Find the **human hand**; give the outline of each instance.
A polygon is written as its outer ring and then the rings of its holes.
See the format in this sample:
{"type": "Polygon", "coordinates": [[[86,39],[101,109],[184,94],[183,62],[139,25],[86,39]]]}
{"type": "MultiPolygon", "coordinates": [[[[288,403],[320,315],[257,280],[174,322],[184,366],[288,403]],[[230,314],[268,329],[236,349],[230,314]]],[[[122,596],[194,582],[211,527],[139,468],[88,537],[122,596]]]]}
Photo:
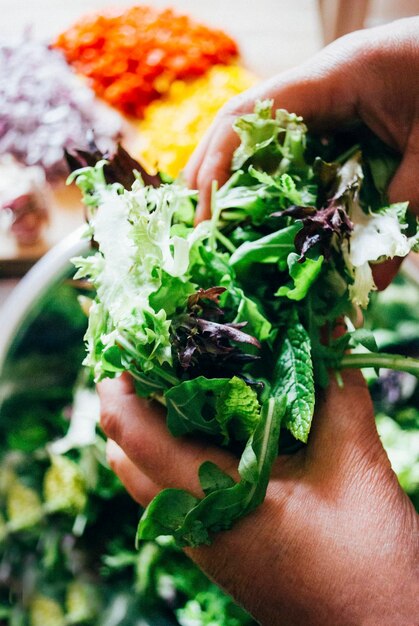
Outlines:
{"type": "MultiPolygon", "coordinates": [[[[238,116],[251,112],[257,99],[273,98],[275,108],[285,108],[302,116],[312,132],[345,128],[358,121],[362,121],[385,142],[403,155],[402,161],[390,185],[388,192],[390,202],[409,200],[411,209],[419,213],[419,187],[416,182],[419,167],[419,18],[409,18],[388,25],[356,32],[341,38],[325,48],[305,63],[264,82],[234,98],[220,111],[214,123],[190,160],[184,172],[186,182],[192,188],[199,188],[200,202],[197,213],[197,221],[209,218],[212,180],[217,180],[220,187],[229,176],[232,154],[240,141],[231,126],[238,116]]],[[[401,263],[398,259],[373,268],[377,287],[383,288],[391,281],[401,263]]]]}
{"type": "MultiPolygon", "coordinates": [[[[412,505],[399,486],[377,434],[370,398],[364,380],[359,372],[349,371],[343,374],[345,386],[341,390],[333,380],[318,403],[308,446],[291,456],[280,456],[275,464],[265,501],[257,510],[236,524],[232,530],[220,533],[211,546],[186,550],[200,567],[266,626],[287,625],[349,625],[412,626],[417,614],[418,580],[417,569],[419,523],[412,505]]],[[[166,428],[163,409],[137,397],[128,376],[124,374],[120,379],[103,381],[99,386],[102,409],[102,427],[111,440],[108,445],[108,461],[133,497],[144,506],[164,487],[183,488],[202,498],[197,471],[203,461],[211,460],[237,478],[237,460],[232,454],[191,438],[174,438],[166,428]]]]}

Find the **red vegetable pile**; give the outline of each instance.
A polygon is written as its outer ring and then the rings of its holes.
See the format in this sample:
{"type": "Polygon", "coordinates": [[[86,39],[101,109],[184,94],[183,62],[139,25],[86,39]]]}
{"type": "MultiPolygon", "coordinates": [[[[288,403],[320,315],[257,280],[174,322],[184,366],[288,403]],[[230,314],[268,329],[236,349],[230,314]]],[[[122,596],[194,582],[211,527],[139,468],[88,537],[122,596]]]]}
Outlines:
{"type": "Polygon", "coordinates": [[[169,9],[161,11],[145,6],[135,6],[120,12],[108,12],[85,17],[57,38],[55,45],[63,50],[67,59],[77,71],[88,77],[96,93],[127,114],[140,117],[149,103],[167,91],[174,80],[192,78],[203,74],[214,65],[231,62],[238,54],[237,44],[221,31],[209,28],[184,15],[178,15],[169,9]]]}

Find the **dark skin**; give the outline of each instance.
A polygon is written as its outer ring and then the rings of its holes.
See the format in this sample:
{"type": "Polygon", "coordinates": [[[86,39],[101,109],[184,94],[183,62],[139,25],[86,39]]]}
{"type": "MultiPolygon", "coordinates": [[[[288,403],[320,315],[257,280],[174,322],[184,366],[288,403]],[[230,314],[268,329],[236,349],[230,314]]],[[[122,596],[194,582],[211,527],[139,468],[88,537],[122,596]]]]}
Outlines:
{"type": "MultiPolygon", "coordinates": [[[[413,626],[418,609],[419,584],[417,567],[419,526],[418,518],[410,501],[400,487],[377,434],[371,402],[363,377],[358,371],[344,372],[345,389],[339,389],[334,379],[324,397],[318,398],[309,445],[295,455],[279,457],[275,464],[265,501],[256,511],[241,521],[230,531],[220,533],[211,546],[186,550],[190,557],[211,577],[231,594],[265,626],[378,625],[413,626]]],[[[136,396],[129,377],[125,375],[121,379],[103,381],[99,386],[102,408],[102,427],[111,440],[108,445],[108,460],[132,496],[145,507],[164,486],[182,488],[203,497],[198,480],[198,467],[206,460],[211,460],[237,478],[237,459],[227,452],[191,439],[175,439],[166,429],[164,410],[136,396]]]]}
{"type": "MultiPolygon", "coordinates": [[[[229,531],[218,534],[211,546],[187,550],[196,563],[240,602],[265,626],[378,626],[412,626],[419,621],[419,521],[412,504],[402,491],[377,434],[371,401],[365,382],[358,371],[343,372],[344,387],[339,389],[332,375],[329,389],[318,397],[308,446],[294,455],[277,458],[264,504],[229,531]]],[[[222,183],[228,175],[228,167],[236,139],[230,128],[233,118],[252,109],[255,98],[273,97],[276,105],[302,114],[311,128],[326,129],[361,118],[380,136],[404,155],[389,191],[391,201],[410,199],[413,209],[419,210],[419,147],[419,18],[397,22],[389,26],[350,35],[333,44],[304,65],[264,83],[237,98],[221,112],[216,123],[186,169],[191,186],[198,186],[204,199],[200,209],[200,218],[207,216],[209,186],[213,177],[222,183]]],[[[237,459],[227,452],[188,438],[173,438],[166,429],[164,409],[137,397],[127,374],[117,380],[104,380],[99,386],[102,408],[102,427],[109,438],[108,461],[133,497],[144,506],[164,487],[184,488],[201,497],[197,469],[204,460],[213,460],[235,478],[237,474],[237,459]]],[[[382,285],[391,276],[388,267],[382,285]]]]}

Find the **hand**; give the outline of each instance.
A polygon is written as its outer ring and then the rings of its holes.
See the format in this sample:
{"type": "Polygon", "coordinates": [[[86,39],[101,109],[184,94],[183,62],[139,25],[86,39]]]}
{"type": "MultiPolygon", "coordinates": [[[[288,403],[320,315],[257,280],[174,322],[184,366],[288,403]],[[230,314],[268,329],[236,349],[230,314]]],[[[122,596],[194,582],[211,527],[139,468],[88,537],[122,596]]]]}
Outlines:
{"type": "MultiPolygon", "coordinates": [[[[416,182],[419,169],[419,18],[409,18],[387,25],[350,34],[329,45],[305,63],[264,82],[234,98],[220,111],[214,123],[188,163],[184,173],[186,181],[191,188],[199,188],[200,202],[197,214],[198,221],[209,217],[211,186],[213,179],[221,186],[229,176],[232,155],[238,144],[238,137],[231,127],[236,117],[252,111],[256,100],[270,98],[274,99],[274,108],[284,108],[303,116],[310,130],[319,131],[341,128],[360,120],[367,124],[380,138],[404,156],[388,190],[390,202],[410,200],[411,209],[419,213],[419,187],[416,182]]],[[[378,288],[384,288],[391,281],[401,263],[399,259],[374,268],[374,277],[378,288]]]]}
{"type": "MultiPolygon", "coordinates": [[[[239,522],[232,530],[220,533],[211,546],[186,550],[188,554],[211,577],[266,626],[308,626],[349,625],[412,626],[417,616],[419,583],[416,566],[418,554],[418,519],[412,505],[399,486],[377,433],[368,391],[360,372],[344,372],[344,389],[339,389],[334,381],[318,403],[308,446],[292,456],[280,456],[275,465],[265,501],[257,510],[239,522]]],[[[120,379],[103,381],[99,386],[102,408],[102,427],[109,437],[108,452],[109,463],[134,498],[145,507],[163,487],[181,487],[202,498],[198,480],[198,467],[206,460],[211,460],[237,478],[237,459],[230,453],[188,438],[174,439],[166,428],[163,409],[137,397],[128,376],[124,374],[120,379]]]]}

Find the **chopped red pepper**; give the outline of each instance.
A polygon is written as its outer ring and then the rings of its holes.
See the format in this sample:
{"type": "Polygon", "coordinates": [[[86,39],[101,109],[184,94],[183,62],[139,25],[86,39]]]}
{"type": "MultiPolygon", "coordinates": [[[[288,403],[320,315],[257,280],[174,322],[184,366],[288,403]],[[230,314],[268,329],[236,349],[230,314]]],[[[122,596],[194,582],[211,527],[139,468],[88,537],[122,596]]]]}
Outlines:
{"type": "Polygon", "coordinates": [[[186,79],[204,74],[213,65],[231,62],[238,54],[237,44],[222,31],[209,28],[186,16],[177,14],[170,9],[162,11],[145,6],[135,6],[122,12],[108,12],[104,14],[96,14],[83,18],[58,37],[54,45],[62,49],[67,59],[78,72],[87,76],[96,93],[127,114],[141,117],[147,105],[168,90],[172,82],[177,79],[186,79]]]}

